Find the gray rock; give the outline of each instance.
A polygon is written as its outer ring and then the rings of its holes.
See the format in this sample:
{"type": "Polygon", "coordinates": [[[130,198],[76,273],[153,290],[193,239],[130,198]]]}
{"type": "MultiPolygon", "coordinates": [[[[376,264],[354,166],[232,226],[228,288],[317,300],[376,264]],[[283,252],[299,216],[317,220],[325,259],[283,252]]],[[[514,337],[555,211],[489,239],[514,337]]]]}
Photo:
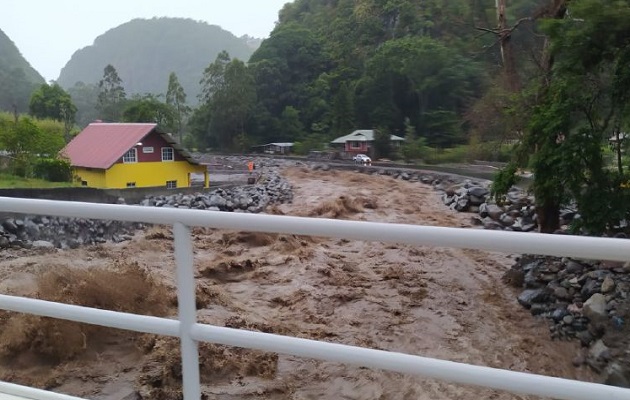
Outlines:
{"type": "Polygon", "coordinates": [[[468,210],[469,202],[468,198],[467,197],[463,197],[459,199],[456,201],[454,208],[456,211],[463,212],[468,210]]]}
{"type": "Polygon", "coordinates": [[[494,220],[489,217],[485,217],[482,222],[485,229],[492,230],[501,230],[505,227],[498,222],[494,220]]]}
{"type": "Polygon", "coordinates": [[[489,194],[489,190],[486,188],[478,186],[473,186],[468,189],[468,193],[473,196],[480,198],[483,198],[489,194]]]}
{"type": "Polygon", "coordinates": [[[16,224],[14,219],[12,218],[8,218],[2,222],[2,225],[5,231],[13,234],[17,234],[18,230],[18,226],[16,224]]]}
{"type": "Polygon", "coordinates": [[[499,219],[504,212],[502,208],[494,204],[489,204],[491,205],[488,205],[486,210],[488,214],[488,216],[494,220],[499,220],[499,219]]]}
{"type": "Polygon", "coordinates": [[[543,289],[529,289],[524,291],[519,295],[517,299],[520,304],[528,309],[532,307],[532,304],[537,303],[542,303],[546,302],[549,298],[549,294],[546,289],[542,288],[543,289]]]}
{"type": "Polygon", "coordinates": [[[486,203],[482,203],[479,207],[479,214],[481,218],[485,218],[488,217],[488,204],[486,203]]]}
{"type": "Polygon", "coordinates": [[[600,292],[601,288],[601,286],[597,279],[587,278],[584,283],[581,290],[581,294],[584,299],[588,299],[589,298],[594,294],[600,292]]]}
{"type": "Polygon", "coordinates": [[[630,388],[630,369],[628,365],[624,365],[619,362],[611,362],[605,370],[604,375],[604,383],[608,385],[630,388]]]}
{"type": "Polygon", "coordinates": [[[576,261],[570,260],[566,262],[566,271],[572,274],[578,274],[582,273],[583,270],[584,272],[584,265],[583,265],[576,261]]]}
{"type": "Polygon", "coordinates": [[[32,242],[32,248],[55,248],[54,244],[48,241],[40,240],[36,240],[32,242]]]}
{"type": "Polygon", "coordinates": [[[606,276],[606,277],[602,283],[601,288],[602,293],[609,293],[613,291],[615,287],[615,283],[613,279],[609,276],[606,276]]]}
{"type": "Polygon", "coordinates": [[[583,310],[583,314],[587,317],[592,321],[600,321],[607,318],[606,305],[606,300],[604,295],[600,293],[595,293],[584,303],[583,310]]]}
{"type": "Polygon", "coordinates": [[[555,288],[553,293],[556,298],[563,300],[570,300],[572,296],[570,295],[568,290],[565,288],[561,286],[555,288]]]}
{"type": "Polygon", "coordinates": [[[593,344],[589,350],[589,357],[595,360],[605,359],[610,356],[610,352],[609,348],[605,345],[601,339],[593,344]]]}
{"type": "Polygon", "coordinates": [[[514,219],[510,216],[506,214],[502,214],[500,217],[499,221],[500,221],[502,225],[507,226],[512,226],[514,223],[514,219]]]}
{"type": "Polygon", "coordinates": [[[485,197],[478,197],[470,194],[468,195],[469,197],[470,203],[475,206],[479,206],[485,202],[485,197]]]}

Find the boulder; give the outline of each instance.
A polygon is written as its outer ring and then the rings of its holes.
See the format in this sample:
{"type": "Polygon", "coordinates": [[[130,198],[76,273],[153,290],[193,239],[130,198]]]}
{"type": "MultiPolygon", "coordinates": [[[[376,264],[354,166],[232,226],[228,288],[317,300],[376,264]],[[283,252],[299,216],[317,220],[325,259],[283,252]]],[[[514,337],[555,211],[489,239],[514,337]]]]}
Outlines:
{"type": "Polygon", "coordinates": [[[528,309],[532,307],[533,304],[538,303],[542,303],[546,302],[549,298],[549,294],[547,290],[543,288],[539,289],[529,289],[524,291],[519,295],[517,299],[520,304],[528,309]]]}
{"type": "Polygon", "coordinates": [[[601,289],[602,293],[608,293],[612,292],[615,288],[615,286],[616,286],[614,281],[610,276],[606,276],[603,282],[602,281],[601,289]]]}
{"type": "Polygon", "coordinates": [[[473,186],[468,189],[468,193],[471,195],[479,198],[483,198],[489,194],[489,190],[486,188],[479,186],[473,186]]]}
{"type": "Polygon", "coordinates": [[[607,318],[606,305],[606,299],[604,295],[600,293],[595,293],[584,303],[583,310],[583,314],[587,317],[592,321],[599,321],[603,320],[607,318]]]}

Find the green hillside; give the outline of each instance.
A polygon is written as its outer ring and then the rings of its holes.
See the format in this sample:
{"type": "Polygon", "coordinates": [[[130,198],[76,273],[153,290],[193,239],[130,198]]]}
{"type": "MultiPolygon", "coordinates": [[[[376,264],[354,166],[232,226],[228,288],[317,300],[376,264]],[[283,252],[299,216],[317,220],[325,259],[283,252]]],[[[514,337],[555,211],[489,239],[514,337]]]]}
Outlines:
{"type": "Polygon", "coordinates": [[[150,20],[136,19],[112,29],[97,38],[92,45],[76,51],[61,72],[58,81],[62,87],[69,88],[80,82],[87,84],[95,84],[102,78],[104,66],[110,64],[115,67],[123,81],[127,94],[165,93],[170,72],[176,73],[188,96],[190,102],[195,102],[204,68],[215,59],[219,52],[226,50],[234,57],[247,61],[254,50],[247,42],[218,27],[189,19],[169,18],[155,18],[150,20]]]}
{"type": "Polygon", "coordinates": [[[13,111],[15,106],[18,112],[26,112],[28,109],[28,104],[31,94],[35,87],[45,82],[44,78],[35,70],[31,66],[24,58],[16,46],[4,32],[0,29],[0,110],[13,111]]]}

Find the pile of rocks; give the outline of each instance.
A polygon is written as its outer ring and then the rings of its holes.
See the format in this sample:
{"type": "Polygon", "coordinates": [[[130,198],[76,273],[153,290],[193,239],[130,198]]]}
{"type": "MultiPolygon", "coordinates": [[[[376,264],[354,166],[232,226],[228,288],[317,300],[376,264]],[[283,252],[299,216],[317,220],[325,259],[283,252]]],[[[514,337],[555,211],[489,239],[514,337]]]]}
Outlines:
{"type": "MultiPolygon", "coordinates": [[[[144,228],[144,224],[114,221],[36,216],[24,216],[0,219],[0,249],[9,247],[36,248],[76,248],[82,245],[92,245],[109,241],[120,242],[131,239],[135,231],[144,228]]],[[[227,189],[217,189],[210,192],[191,195],[177,194],[165,196],[149,196],[139,204],[144,206],[167,207],[208,210],[258,213],[263,211],[267,205],[291,202],[293,198],[292,186],[276,172],[268,172],[257,184],[227,189]]],[[[118,203],[125,204],[124,199],[120,198],[118,203]]]]}
{"type": "MultiPolygon", "coordinates": [[[[478,214],[472,217],[471,222],[476,226],[480,226],[486,229],[525,232],[537,231],[538,227],[534,197],[525,193],[515,186],[510,189],[500,205],[493,201],[490,195],[489,182],[481,182],[468,179],[450,186],[440,185],[434,186],[443,192],[442,198],[443,202],[454,210],[462,212],[468,212],[478,214]]],[[[566,208],[560,211],[560,227],[567,227],[575,218],[579,216],[573,208],[566,208]]]]}
{"type": "Polygon", "coordinates": [[[115,221],[96,220],[77,218],[69,218],[34,216],[26,216],[19,218],[5,218],[0,223],[0,249],[10,247],[35,248],[76,248],[82,245],[91,245],[111,241],[116,243],[131,239],[135,231],[143,228],[144,224],[115,221]]]}
{"type": "Polygon", "coordinates": [[[269,204],[290,203],[293,199],[293,193],[291,185],[275,171],[265,175],[258,184],[251,186],[244,186],[227,189],[220,188],[210,192],[190,195],[182,194],[176,194],[164,196],[148,196],[141,201],[140,205],[145,206],[192,209],[200,209],[214,211],[228,211],[257,213],[262,212],[269,204]]]}
{"type": "Polygon", "coordinates": [[[630,356],[627,351],[630,340],[629,332],[630,302],[628,294],[630,287],[630,263],[602,262],[591,262],[540,256],[523,256],[503,277],[505,282],[524,289],[518,297],[518,302],[529,310],[533,315],[547,318],[551,323],[550,327],[551,337],[555,339],[576,339],[580,341],[584,349],[574,360],[575,365],[587,364],[596,371],[604,373],[604,378],[607,383],[630,387],[630,356]]]}

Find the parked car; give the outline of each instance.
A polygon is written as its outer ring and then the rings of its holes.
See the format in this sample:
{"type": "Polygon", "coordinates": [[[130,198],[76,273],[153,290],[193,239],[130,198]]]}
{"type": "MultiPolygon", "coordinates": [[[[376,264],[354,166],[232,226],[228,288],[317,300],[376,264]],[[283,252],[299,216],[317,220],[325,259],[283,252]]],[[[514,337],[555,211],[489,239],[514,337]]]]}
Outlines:
{"type": "Polygon", "coordinates": [[[355,163],[358,163],[366,165],[371,165],[371,158],[364,154],[358,154],[352,158],[355,163]]]}

